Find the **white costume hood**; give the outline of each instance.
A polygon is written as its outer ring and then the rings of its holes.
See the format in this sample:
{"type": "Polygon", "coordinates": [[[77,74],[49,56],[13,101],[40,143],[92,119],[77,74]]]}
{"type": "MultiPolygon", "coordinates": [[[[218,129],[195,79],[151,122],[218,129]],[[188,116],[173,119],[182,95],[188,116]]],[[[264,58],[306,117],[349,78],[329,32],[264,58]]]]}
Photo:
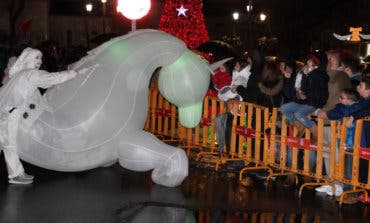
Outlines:
{"type": "Polygon", "coordinates": [[[23,75],[17,75],[22,73],[20,71],[35,69],[35,60],[37,56],[43,54],[38,50],[33,49],[29,48],[26,48],[11,67],[9,70],[9,79],[7,83],[0,89],[0,110],[7,112],[14,107],[20,106],[23,102],[24,98],[18,95],[14,94],[13,89],[14,91],[15,85],[18,81],[18,79],[23,75]]]}

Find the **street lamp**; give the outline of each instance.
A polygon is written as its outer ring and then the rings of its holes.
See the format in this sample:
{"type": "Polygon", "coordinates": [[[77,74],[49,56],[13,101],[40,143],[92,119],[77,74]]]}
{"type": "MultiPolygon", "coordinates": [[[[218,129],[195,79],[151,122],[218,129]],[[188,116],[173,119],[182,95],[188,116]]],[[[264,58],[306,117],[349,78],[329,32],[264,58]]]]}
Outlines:
{"type": "Polygon", "coordinates": [[[239,13],[238,12],[234,12],[232,15],[234,21],[233,26],[233,33],[235,36],[236,32],[236,23],[239,18],[239,13]]]}
{"type": "Polygon", "coordinates": [[[106,10],[106,6],[107,0],[101,0],[103,13],[103,34],[105,34],[106,33],[105,28],[105,22],[106,10]]]}
{"type": "Polygon", "coordinates": [[[92,11],[93,7],[94,6],[90,3],[88,3],[84,6],[86,7],[86,11],[89,13],[92,11]]]}
{"type": "Polygon", "coordinates": [[[237,12],[235,12],[232,14],[234,21],[237,21],[239,18],[239,13],[237,12]]]}
{"type": "MultiPolygon", "coordinates": [[[[86,18],[85,21],[85,30],[86,34],[87,48],[91,47],[90,46],[89,32],[88,25],[88,18],[86,18]]],[[[85,6],[86,10],[88,14],[92,11],[93,7],[93,6],[91,3],[87,3],[85,6]]]]}
{"type": "Polygon", "coordinates": [[[265,21],[267,16],[266,17],[266,13],[265,15],[262,11],[259,16],[260,21],[263,22],[265,21]]]}

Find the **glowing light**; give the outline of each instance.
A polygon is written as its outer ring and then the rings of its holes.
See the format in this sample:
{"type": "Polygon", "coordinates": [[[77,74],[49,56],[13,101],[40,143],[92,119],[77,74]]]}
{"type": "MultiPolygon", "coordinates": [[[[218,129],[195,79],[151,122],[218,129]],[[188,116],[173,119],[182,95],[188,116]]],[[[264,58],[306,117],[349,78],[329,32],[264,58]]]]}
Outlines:
{"type": "Polygon", "coordinates": [[[249,12],[253,10],[253,6],[249,5],[247,5],[246,10],[247,8],[247,12],[249,12]]]}
{"type": "Polygon", "coordinates": [[[239,13],[237,12],[235,12],[231,15],[233,15],[233,19],[236,20],[240,19],[239,18],[239,13]]]}
{"type": "Polygon", "coordinates": [[[267,16],[265,15],[267,14],[261,13],[259,17],[260,17],[260,21],[263,21],[261,22],[265,21],[267,16]]]}
{"type": "Polygon", "coordinates": [[[246,9],[248,13],[252,11],[253,9],[252,0],[249,0],[247,4],[246,9]]]}
{"type": "Polygon", "coordinates": [[[91,12],[93,7],[94,6],[90,3],[89,3],[85,5],[86,9],[87,12],[91,12]]]}
{"type": "Polygon", "coordinates": [[[136,20],[141,18],[143,17],[149,12],[151,4],[150,0],[118,0],[117,9],[117,11],[121,13],[126,17],[132,20],[136,20]]]}

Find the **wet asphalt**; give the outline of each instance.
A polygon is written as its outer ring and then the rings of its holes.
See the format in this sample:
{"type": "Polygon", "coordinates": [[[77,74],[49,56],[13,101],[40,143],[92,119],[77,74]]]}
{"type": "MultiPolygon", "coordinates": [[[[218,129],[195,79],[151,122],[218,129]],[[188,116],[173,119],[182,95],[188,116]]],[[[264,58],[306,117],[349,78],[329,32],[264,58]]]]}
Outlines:
{"type": "Polygon", "coordinates": [[[200,165],[191,165],[189,175],[179,187],[169,188],[153,184],[150,178],[150,172],[134,172],[122,168],[117,163],[109,167],[104,167],[82,172],[72,173],[58,172],[44,169],[25,163],[26,171],[36,177],[32,185],[21,186],[8,184],[3,157],[1,155],[0,160],[0,223],[9,223],[49,222],[58,223],[86,223],[134,222],[143,223],[149,222],[188,223],[194,222],[207,223],[240,222],[265,223],[269,222],[284,223],[302,222],[309,223],[327,223],[338,222],[342,223],[363,222],[370,222],[370,213],[368,205],[360,203],[339,208],[336,199],[325,194],[317,194],[312,187],[305,189],[301,198],[297,198],[298,189],[293,187],[289,188],[283,187],[280,179],[275,179],[268,188],[253,173],[250,178],[251,182],[249,186],[242,186],[237,179],[237,171],[223,169],[217,172],[200,165]]]}

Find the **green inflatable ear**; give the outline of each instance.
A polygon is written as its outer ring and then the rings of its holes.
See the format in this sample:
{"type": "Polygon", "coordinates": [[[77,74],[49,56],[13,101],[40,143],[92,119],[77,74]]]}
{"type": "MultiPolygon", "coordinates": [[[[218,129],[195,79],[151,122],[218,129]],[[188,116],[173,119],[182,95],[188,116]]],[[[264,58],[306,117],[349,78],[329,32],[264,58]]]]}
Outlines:
{"type": "Polygon", "coordinates": [[[159,89],[163,96],[172,103],[178,106],[180,123],[187,128],[193,128],[200,122],[202,115],[202,111],[203,99],[208,88],[210,79],[210,74],[208,64],[203,60],[189,50],[186,50],[175,62],[169,65],[162,67],[158,81],[159,89]]]}

